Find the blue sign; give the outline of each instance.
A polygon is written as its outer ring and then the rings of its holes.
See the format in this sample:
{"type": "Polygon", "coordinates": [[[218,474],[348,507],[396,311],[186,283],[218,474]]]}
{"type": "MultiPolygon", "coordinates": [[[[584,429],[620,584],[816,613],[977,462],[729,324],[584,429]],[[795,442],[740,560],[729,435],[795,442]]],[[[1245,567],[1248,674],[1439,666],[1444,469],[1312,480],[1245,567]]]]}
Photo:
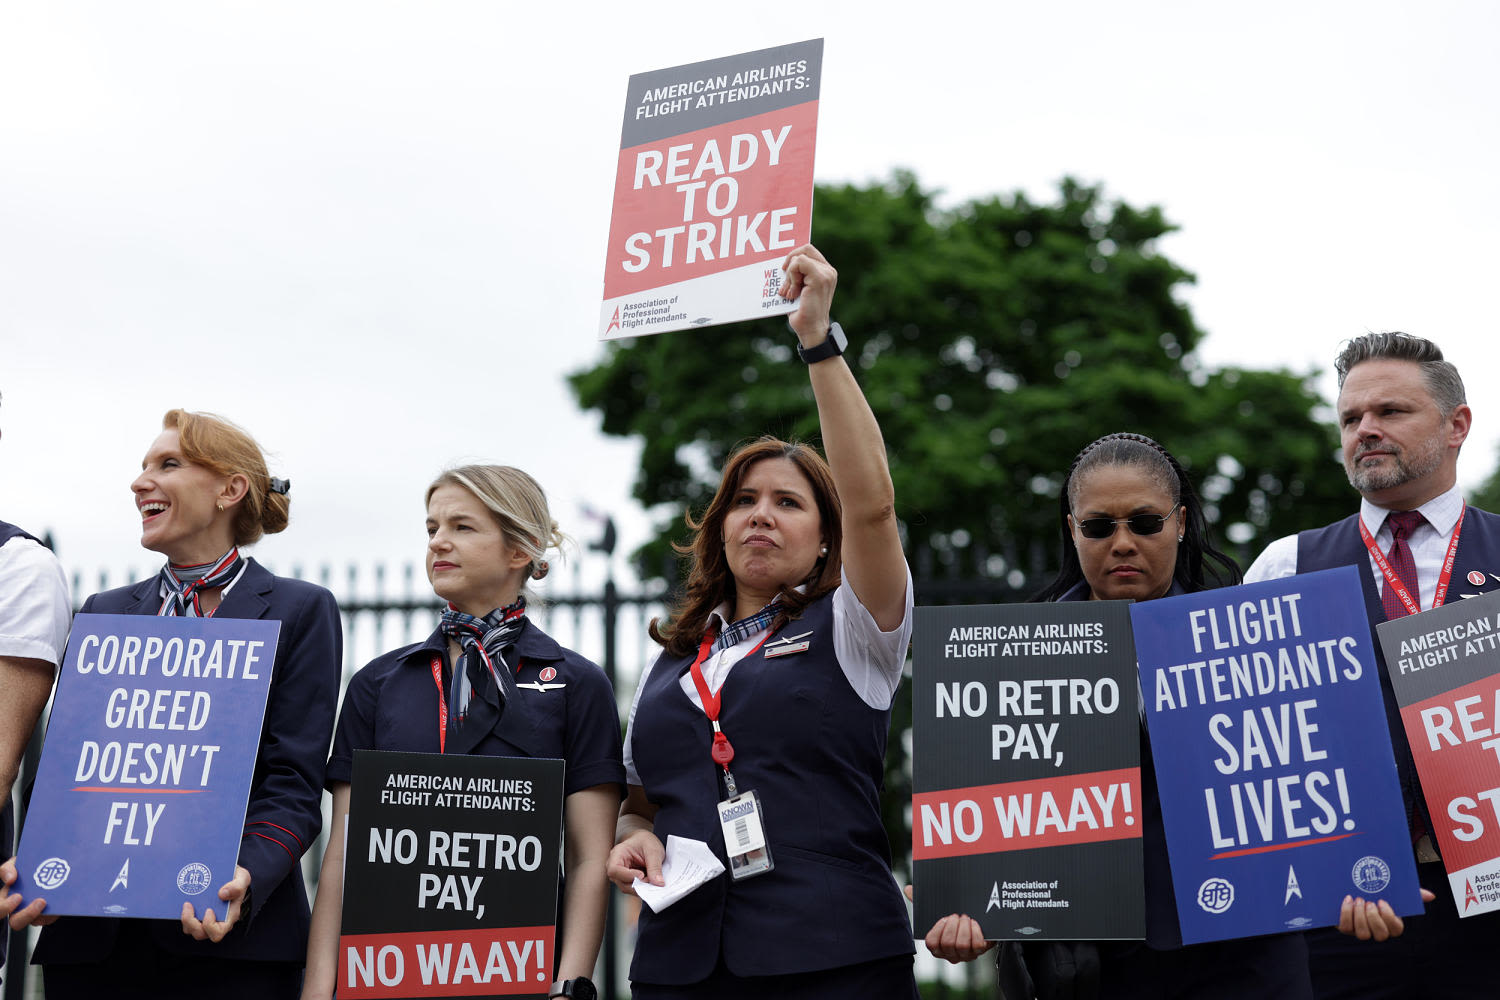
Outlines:
{"type": "Polygon", "coordinates": [[[216,891],[233,878],[258,747],[280,625],[278,621],[84,614],[75,618],[57,690],[17,861],[17,889],[25,899],[45,897],[48,913],[178,919],[185,901],[200,915],[209,907],[222,919],[225,908],[216,891]]]}
{"type": "Polygon", "coordinates": [[[1351,566],[1283,579],[1140,603],[1131,608],[1146,716],[1157,776],[1184,944],[1335,925],[1345,895],[1386,900],[1400,915],[1423,912],[1358,575],[1351,566]]]}

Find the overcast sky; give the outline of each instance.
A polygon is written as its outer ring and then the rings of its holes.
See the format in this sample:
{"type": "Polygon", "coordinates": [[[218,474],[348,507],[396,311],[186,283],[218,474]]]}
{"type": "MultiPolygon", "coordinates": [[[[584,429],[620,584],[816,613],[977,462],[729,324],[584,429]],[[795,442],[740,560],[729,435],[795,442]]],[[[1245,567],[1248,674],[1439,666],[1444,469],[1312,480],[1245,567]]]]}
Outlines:
{"type": "MultiPolygon", "coordinates": [[[[0,517],[55,534],[69,568],[154,569],[157,557],[142,552],[128,487],[167,407],[218,410],[249,427],[293,484],[293,526],[259,548],[272,564],[421,559],[424,484],[444,465],[473,458],[519,464],[544,483],[563,528],[587,541],[582,502],[626,513],[637,448],[604,438],[572,402],[562,376],[600,357],[595,330],[625,83],[632,73],[818,36],[827,38],[816,171],[820,182],[869,182],[905,166],[953,200],[1017,188],[1045,200],[1068,173],[1138,205],[1159,204],[1182,229],[1162,249],[1200,279],[1186,295],[1208,338],[1199,355],[1208,363],[1326,369],[1340,340],[1370,329],[1404,329],[1437,339],[1468,377],[1477,425],[1460,472],[1474,486],[1493,468],[1500,421],[1485,381],[1497,356],[1492,284],[1500,224],[1497,5],[1367,3],[810,3],[785,6],[460,3],[84,3],[12,1],[0,9],[0,429],[0,517]]],[[[643,540],[646,519],[627,517],[623,549],[643,540]]]]}

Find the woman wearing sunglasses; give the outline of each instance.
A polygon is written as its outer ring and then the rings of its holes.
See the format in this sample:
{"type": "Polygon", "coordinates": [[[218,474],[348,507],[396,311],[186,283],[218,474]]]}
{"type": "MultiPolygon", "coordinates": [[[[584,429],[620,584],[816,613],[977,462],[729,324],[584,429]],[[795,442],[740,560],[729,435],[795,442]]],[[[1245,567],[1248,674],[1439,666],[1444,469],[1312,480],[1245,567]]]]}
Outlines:
{"type": "MultiPolygon", "coordinates": [[[[1033,601],[1148,600],[1241,583],[1240,568],[1209,542],[1200,499],[1179,462],[1157,442],[1136,433],[1114,433],[1092,442],[1076,457],[1064,481],[1060,497],[1061,571],[1033,601]]],[[[1177,918],[1160,804],[1148,735],[1142,727],[1140,741],[1142,784],[1145,801],[1143,835],[1147,936],[1145,941],[1006,943],[999,956],[1000,982],[1004,997],[1135,998],[1139,997],[1312,998],[1303,939],[1295,934],[1183,946],[1177,918]]],[[[932,954],[955,963],[972,960],[989,949],[977,920],[956,914],[940,919],[925,937],[932,954]]]]}

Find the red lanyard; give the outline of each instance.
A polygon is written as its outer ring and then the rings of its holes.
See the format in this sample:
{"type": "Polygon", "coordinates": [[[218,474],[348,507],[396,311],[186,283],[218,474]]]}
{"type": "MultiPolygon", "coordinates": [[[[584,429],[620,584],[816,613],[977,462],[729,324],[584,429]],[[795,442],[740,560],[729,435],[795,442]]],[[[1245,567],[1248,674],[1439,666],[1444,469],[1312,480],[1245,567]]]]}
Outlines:
{"type": "MultiPolygon", "coordinates": [[[[1420,601],[1410,593],[1390,565],[1386,557],[1380,550],[1361,516],[1358,520],[1362,539],[1374,562],[1383,575],[1388,588],[1397,595],[1409,614],[1421,613],[1420,601]]],[[[1444,559],[1433,602],[1433,609],[1443,606],[1450,581],[1466,507],[1466,502],[1462,508],[1444,559]]]]}
{"type": "MultiPolygon", "coordinates": [[[[446,692],[442,677],[442,660],[440,656],[434,656],[431,661],[431,669],[438,695],[438,718],[440,753],[446,753],[446,732],[449,715],[446,692]]],[[[481,653],[498,687],[500,682],[495,667],[487,654],[480,645],[481,653]]],[[[518,676],[523,662],[518,657],[515,671],[518,676]]],[[[462,665],[462,656],[458,664],[462,665]]],[[[715,701],[717,710],[717,698],[715,701]]]]}
{"type": "MultiPolygon", "coordinates": [[[[713,728],[713,742],[710,752],[711,759],[728,773],[730,764],[734,758],[734,750],[727,737],[722,731],[718,720],[720,715],[722,683],[718,692],[710,691],[701,666],[708,657],[717,636],[717,632],[710,632],[704,636],[697,656],[691,665],[690,672],[701,699],[703,710],[713,728]]],[[[753,656],[771,635],[770,630],[745,657],[753,656]]]]}
{"type": "Polygon", "coordinates": [[[440,753],[445,753],[446,747],[446,732],[449,712],[447,704],[447,695],[442,677],[442,661],[440,656],[434,656],[431,661],[431,668],[438,695],[438,716],[440,753]]]}

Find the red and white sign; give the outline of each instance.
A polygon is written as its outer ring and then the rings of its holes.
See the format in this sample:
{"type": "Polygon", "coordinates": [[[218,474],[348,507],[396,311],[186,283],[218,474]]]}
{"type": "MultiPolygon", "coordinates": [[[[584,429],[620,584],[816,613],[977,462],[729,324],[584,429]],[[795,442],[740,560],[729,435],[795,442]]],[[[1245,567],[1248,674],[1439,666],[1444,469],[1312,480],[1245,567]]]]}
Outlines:
{"type": "Polygon", "coordinates": [[[918,794],[913,796],[913,859],[965,856],[1133,838],[1139,838],[1140,769],[1136,767],[918,794]]]}
{"type": "Polygon", "coordinates": [[[1500,910],[1500,592],[1493,592],[1416,615],[1394,619],[1377,627],[1431,824],[1431,833],[1441,855],[1457,910],[1461,917],[1500,910]]]}
{"type": "Polygon", "coordinates": [[[779,266],[787,253],[810,240],[814,157],[823,41],[819,39],[632,76],[628,90],[606,261],[600,339],[615,339],[784,314],[796,307],[779,296],[783,275],[779,266]]]}

